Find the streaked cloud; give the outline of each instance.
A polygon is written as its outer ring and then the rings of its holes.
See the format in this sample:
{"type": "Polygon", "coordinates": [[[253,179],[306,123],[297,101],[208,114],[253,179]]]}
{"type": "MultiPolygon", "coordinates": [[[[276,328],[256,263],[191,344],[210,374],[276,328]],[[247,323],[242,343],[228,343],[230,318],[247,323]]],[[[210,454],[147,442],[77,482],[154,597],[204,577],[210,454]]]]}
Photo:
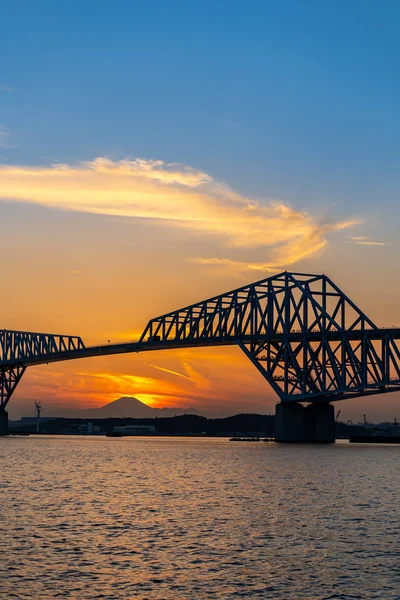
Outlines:
{"type": "Polygon", "coordinates": [[[194,381],[191,378],[186,375],[183,374],[173,370],[157,365],[150,363],[145,363],[149,366],[163,372],[186,379],[190,381],[194,381]]]}
{"type": "Polygon", "coordinates": [[[3,84],[0,83],[0,92],[13,92],[16,90],[10,86],[3,84]]]}
{"type": "Polygon", "coordinates": [[[192,259],[190,261],[198,264],[203,265],[214,267],[224,267],[225,271],[233,271],[233,272],[250,269],[255,270],[261,270],[265,272],[275,272],[277,267],[270,266],[263,263],[256,263],[241,261],[236,261],[226,258],[219,258],[217,257],[205,258],[200,257],[192,259]]]}
{"type": "Polygon", "coordinates": [[[183,365],[191,380],[195,383],[198,388],[203,389],[210,389],[212,384],[210,380],[205,375],[200,373],[199,371],[194,369],[191,365],[186,362],[182,362],[183,365]]]}
{"type": "Polygon", "coordinates": [[[128,386],[130,390],[133,387],[140,387],[141,389],[145,387],[153,387],[155,383],[155,380],[149,377],[134,375],[121,374],[99,373],[87,373],[81,372],[77,375],[88,377],[104,380],[123,387],[128,386]]]}
{"type": "Polygon", "coordinates": [[[192,407],[202,412],[232,414],[247,407],[249,411],[268,412],[276,401],[270,388],[266,387],[264,379],[256,374],[253,366],[238,348],[216,347],[199,349],[185,349],[167,353],[160,363],[147,363],[141,360],[141,356],[127,357],[119,356],[98,359],[94,358],[82,364],[73,361],[35,367],[23,378],[18,391],[17,403],[12,403],[12,410],[19,410],[19,397],[23,403],[25,398],[31,411],[34,397],[41,400],[44,415],[51,415],[55,406],[55,414],[71,415],[77,407],[95,408],[124,396],[133,396],[154,407],[192,407]]]}
{"type": "Polygon", "coordinates": [[[146,219],[165,226],[190,229],[210,238],[219,246],[220,257],[198,257],[198,263],[229,266],[235,269],[247,268],[264,271],[291,264],[320,250],[326,245],[328,234],[355,224],[356,220],[322,222],[307,213],[295,210],[282,202],[253,200],[237,193],[227,185],[217,181],[208,174],[185,165],[144,159],[113,161],[108,158],[98,158],[93,161],[74,165],[56,164],[49,167],[35,167],[0,165],[0,198],[35,203],[49,207],[90,213],[146,219]],[[253,261],[249,256],[236,258],[239,253],[251,249],[258,259],[253,261]]]}
{"type": "Polygon", "coordinates": [[[391,243],[372,240],[370,237],[366,236],[353,236],[349,238],[351,242],[361,245],[378,246],[389,246],[392,244],[391,243]]]}
{"type": "Polygon", "coordinates": [[[197,388],[204,389],[209,389],[211,386],[211,382],[206,376],[202,374],[191,365],[187,361],[183,360],[182,365],[186,374],[181,373],[171,369],[150,363],[146,363],[147,365],[166,373],[185,379],[192,382],[197,388]]]}
{"type": "Polygon", "coordinates": [[[358,224],[358,221],[349,221],[325,224],[316,224],[312,225],[312,221],[308,223],[309,231],[304,229],[302,235],[294,236],[283,244],[279,244],[275,247],[270,249],[268,262],[264,261],[237,261],[226,258],[219,258],[215,257],[207,258],[199,258],[193,259],[196,263],[212,266],[222,266],[226,269],[235,271],[248,270],[267,272],[275,272],[277,268],[291,265],[299,260],[304,259],[316,253],[324,248],[328,244],[327,235],[330,233],[336,231],[358,224]]]}
{"type": "Polygon", "coordinates": [[[167,406],[187,406],[192,399],[201,396],[203,390],[208,388],[208,379],[189,367],[190,373],[186,376],[172,369],[148,364],[147,365],[165,373],[176,375],[181,379],[179,383],[170,378],[162,377],[153,377],[146,375],[134,375],[121,373],[93,372],[80,372],[76,374],[80,379],[79,388],[84,389],[91,389],[93,394],[99,395],[107,401],[111,401],[123,396],[131,395],[150,405],[162,407],[167,406]],[[185,383],[182,379],[186,380],[190,383],[185,383]]]}

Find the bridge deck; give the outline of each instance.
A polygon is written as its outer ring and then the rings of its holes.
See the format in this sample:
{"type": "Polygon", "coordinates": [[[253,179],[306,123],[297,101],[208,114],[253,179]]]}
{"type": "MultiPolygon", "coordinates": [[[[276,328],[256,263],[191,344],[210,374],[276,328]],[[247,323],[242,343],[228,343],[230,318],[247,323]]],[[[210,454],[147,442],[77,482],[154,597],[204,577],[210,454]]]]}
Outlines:
{"type": "Polygon", "coordinates": [[[393,339],[400,339],[400,328],[387,328],[383,329],[372,329],[341,331],[327,331],[323,335],[318,331],[305,334],[303,332],[277,333],[271,337],[267,335],[248,336],[210,337],[160,341],[132,342],[117,344],[110,344],[98,346],[91,346],[69,351],[54,352],[23,359],[10,361],[0,361],[0,367],[6,367],[18,365],[25,366],[37,365],[70,360],[74,360],[93,357],[161,350],[173,350],[181,348],[191,348],[217,346],[230,346],[263,342],[262,341],[279,344],[285,339],[291,342],[300,342],[306,337],[309,342],[320,342],[322,337],[331,342],[340,342],[344,339],[351,341],[362,340],[365,336],[372,341],[384,340],[389,334],[393,339]]]}

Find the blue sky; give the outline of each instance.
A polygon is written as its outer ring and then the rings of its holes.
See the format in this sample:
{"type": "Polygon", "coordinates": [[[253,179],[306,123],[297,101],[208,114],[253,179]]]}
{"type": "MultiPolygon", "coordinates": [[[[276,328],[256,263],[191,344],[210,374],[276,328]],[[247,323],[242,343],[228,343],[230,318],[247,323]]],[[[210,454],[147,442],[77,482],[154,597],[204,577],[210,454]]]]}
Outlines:
{"type": "MultiPolygon", "coordinates": [[[[86,0],[62,2],[12,0],[1,7],[0,36],[0,250],[13,257],[2,277],[15,290],[12,304],[4,298],[0,310],[15,327],[52,329],[65,312],[59,296],[73,302],[71,289],[78,284],[89,305],[98,304],[98,313],[76,307],[64,322],[74,333],[94,335],[106,307],[97,294],[108,294],[104,271],[105,264],[114,289],[133,300],[119,302],[120,315],[110,315],[110,328],[119,329],[130,318],[135,329],[157,313],[261,277],[243,267],[293,268],[328,273],[376,319],[396,320],[398,309],[398,248],[400,169],[399,2],[247,1],[116,1],[86,0]],[[252,221],[240,236],[234,204],[221,200],[223,194],[254,203],[265,228],[265,245],[252,221]],[[151,273],[171,287],[149,307],[137,302],[137,287],[155,286],[151,273]],[[152,218],[179,221],[181,214],[195,219],[199,206],[203,225],[194,232],[151,224],[152,218]],[[24,310],[23,273],[35,289],[35,302],[24,310]],[[294,211],[291,217],[262,212],[275,200],[294,211]],[[136,186],[140,186],[151,206],[150,214],[144,214],[136,186]],[[109,188],[110,202],[96,206],[95,197],[109,188]],[[51,164],[68,164],[72,170],[64,177],[62,170],[51,173],[51,164]],[[276,224],[291,231],[286,240],[275,238],[276,224]],[[47,286],[56,279],[59,292],[56,300],[47,286]],[[115,177],[115,168],[123,169],[124,189],[115,177]],[[229,213],[230,240],[222,216],[229,213]],[[107,157],[106,174],[100,172],[105,164],[92,162],[107,157]],[[201,198],[190,176],[200,181],[201,198]],[[217,229],[205,225],[219,219],[217,229]],[[85,275],[79,284],[70,280],[85,275]],[[174,183],[166,182],[173,171],[174,183]],[[129,193],[136,197],[128,206],[129,193]],[[40,176],[43,188],[34,183],[40,176]],[[83,160],[87,166],[75,168],[83,160]]],[[[163,366],[179,371],[179,363],[167,363],[163,366]]]]}
{"type": "Polygon", "coordinates": [[[13,2],[2,8],[1,45],[1,83],[16,91],[1,94],[0,112],[2,122],[10,131],[11,142],[19,147],[6,155],[6,161],[30,164],[84,160],[105,155],[116,157],[137,156],[185,162],[214,175],[247,193],[289,198],[307,207],[320,201],[321,197],[348,210],[349,199],[364,210],[376,211],[377,194],[394,206],[400,176],[398,166],[400,144],[398,110],[400,99],[398,19],[400,8],[397,2],[265,2],[205,1],[101,2],[13,2]]]}

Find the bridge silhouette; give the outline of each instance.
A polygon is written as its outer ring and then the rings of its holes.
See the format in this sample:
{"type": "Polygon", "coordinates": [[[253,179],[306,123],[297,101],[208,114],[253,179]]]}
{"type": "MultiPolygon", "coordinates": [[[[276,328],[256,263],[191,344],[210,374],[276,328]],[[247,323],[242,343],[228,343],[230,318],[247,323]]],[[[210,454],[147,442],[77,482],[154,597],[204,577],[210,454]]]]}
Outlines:
{"type": "Polygon", "coordinates": [[[127,353],[221,345],[238,345],[280,398],[276,413],[276,438],[280,441],[314,441],[329,442],[334,440],[334,416],[331,402],[350,398],[400,391],[400,351],[398,345],[400,328],[379,328],[325,275],[283,272],[279,274],[151,319],[137,342],[86,347],[81,337],[5,330],[0,330],[0,435],[7,433],[8,418],[6,407],[26,369],[31,366],[81,358],[127,353]]]}

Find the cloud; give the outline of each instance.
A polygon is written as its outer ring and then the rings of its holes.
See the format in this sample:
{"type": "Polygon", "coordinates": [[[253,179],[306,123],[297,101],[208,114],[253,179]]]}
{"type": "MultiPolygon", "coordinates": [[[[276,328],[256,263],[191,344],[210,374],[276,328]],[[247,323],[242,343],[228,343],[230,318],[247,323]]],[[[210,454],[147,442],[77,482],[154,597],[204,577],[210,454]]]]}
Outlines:
{"type": "Polygon", "coordinates": [[[153,378],[143,376],[122,374],[98,373],[90,373],[80,372],[76,374],[86,377],[89,377],[104,380],[118,386],[129,386],[130,390],[132,387],[149,388],[154,387],[155,381],[153,378]]]}
{"type": "Polygon", "coordinates": [[[353,236],[349,238],[350,241],[359,245],[381,246],[386,246],[391,245],[391,243],[381,242],[372,240],[370,237],[366,236],[353,236]]]}
{"type": "Polygon", "coordinates": [[[195,383],[198,388],[205,389],[210,389],[213,383],[204,375],[194,369],[191,365],[184,361],[183,360],[182,364],[190,379],[195,383]]]}
{"type": "Polygon", "coordinates": [[[191,378],[186,375],[183,374],[173,370],[163,367],[150,363],[145,363],[149,366],[156,369],[166,373],[174,375],[188,380],[193,381],[191,378]]]}
{"type": "Polygon", "coordinates": [[[211,386],[211,381],[207,377],[196,370],[190,365],[187,361],[183,360],[182,365],[184,369],[187,374],[185,375],[179,372],[163,367],[150,363],[146,363],[147,365],[152,367],[163,372],[171,374],[182,378],[190,381],[195,384],[197,388],[204,389],[209,389],[211,386]]]}
{"type": "Polygon", "coordinates": [[[358,224],[358,221],[349,221],[326,224],[317,224],[311,225],[312,221],[309,225],[309,232],[305,227],[302,233],[273,248],[270,249],[268,262],[264,261],[237,261],[225,258],[212,257],[210,258],[196,258],[192,261],[202,265],[220,266],[234,271],[249,270],[267,272],[275,272],[277,268],[291,265],[299,260],[304,259],[324,248],[327,244],[327,236],[330,232],[337,231],[358,224]]]}
{"type": "Polygon", "coordinates": [[[227,185],[217,181],[208,174],[185,165],[144,159],[113,161],[108,158],[98,158],[90,162],[83,162],[75,165],[57,164],[47,167],[33,167],[0,165],[0,198],[35,203],[54,208],[99,214],[149,219],[159,224],[188,229],[213,239],[220,247],[221,256],[215,258],[200,257],[197,262],[258,270],[267,270],[292,263],[309,256],[324,247],[329,233],[356,224],[353,220],[323,223],[304,212],[294,210],[282,202],[253,200],[237,193],[227,185]],[[242,254],[250,248],[258,260],[250,260],[242,254]]]}
{"type": "Polygon", "coordinates": [[[0,84],[0,92],[13,92],[16,90],[10,86],[2,84],[0,84]]]}
{"type": "Polygon", "coordinates": [[[359,242],[355,242],[361,245],[381,246],[382,246],[391,245],[383,242],[369,241],[361,241],[359,242]]]}
{"type": "Polygon", "coordinates": [[[81,390],[90,390],[92,394],[99,396],[106,402],[114,400],[122,396],[131,395],[148,404],[160,407],[165,406],[187,406],[195,397],[202,397],[204,389],[208,387],[208,380],[192,369],[189,377],[172,370],[154,365],[149,365],[161,371],[177,375],[191,383],[185,385],[185,381],[178,384],[169,378],[163,378],[125,374],[121,373],[87,372],[79,372],[73,379],[72,385],[81,390]],[[80,381],[76,382],[76,377],[80,378],[80,381]]]}

